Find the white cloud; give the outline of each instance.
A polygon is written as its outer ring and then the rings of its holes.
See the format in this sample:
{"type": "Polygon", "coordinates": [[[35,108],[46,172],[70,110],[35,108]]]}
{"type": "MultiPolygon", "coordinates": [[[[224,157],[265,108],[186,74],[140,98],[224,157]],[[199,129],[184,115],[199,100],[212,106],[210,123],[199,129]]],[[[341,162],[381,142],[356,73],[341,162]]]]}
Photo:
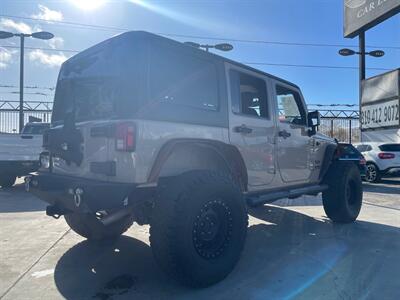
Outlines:
{"type": "Polygon", "coordinates": [[[64,39],[61,37],[55,37],[51,39],[47,41],[46,41],[51,48],[53,49],[62,48],[64,44],[64,39]]]}
{"type": "Polygon", "coordinates": [[[0,20],[0,27],[3,29],[11,29],[15,30],[19,32],[26,33],[32,33],[32,28],[28,24],[21,22],[16,22],[10,19],[2,18],[0,20]]]}
{"type": "Polygon", "coordinates": [[[43,5],[39,4],[38,7],[40,11],[38,14],[35,14],[30,17],[37,19],[42,19],[48,21],[62,21],[63,19],[63,14],[59,11],[52,10],[47,7],[43,5]]]}
{"type": "Polygon", "coordinates": [[[12,61],[12,54],[14,54],[14,52],[12,51],[8,51],[7,49],[0,47],[0,69],[4,69],[8,67],[8,66],[12,61]]]}
{"type": "Polygon", "coordinates": [[[47,54],[42,51],[43,50],[37,49],[39,50],[34,50],[29,52],[28,56],[30,61],[35,61],[45,66],[50,67],[59,67],[64,61],[68,59],[67,55],[66,57],[62,52],[59,52],[59,54],[47,54]]]}

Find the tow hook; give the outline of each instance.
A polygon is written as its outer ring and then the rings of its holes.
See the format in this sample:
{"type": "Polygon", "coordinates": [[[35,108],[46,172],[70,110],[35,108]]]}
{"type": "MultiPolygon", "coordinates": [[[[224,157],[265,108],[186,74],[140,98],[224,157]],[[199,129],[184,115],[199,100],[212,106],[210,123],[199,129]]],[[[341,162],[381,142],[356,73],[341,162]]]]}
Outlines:
{"type": "Polygon", "coordinates": [[[58,219],[63,215],[67,213],[68,211],[59,207],[55,205],[50,205],[46,207],[46,215],[49,216],[54,217],[52,218],[58,219]]]}
{"type": "Polygon", "coordinates": [[[73,189],[69,189],[68,192],[69,194],[73,195],[74,201],[76,207],[80,207],[80,206],[82,202],[82,196],[84,192],[83,189],[78,187],[79,188],[73,189]]]}

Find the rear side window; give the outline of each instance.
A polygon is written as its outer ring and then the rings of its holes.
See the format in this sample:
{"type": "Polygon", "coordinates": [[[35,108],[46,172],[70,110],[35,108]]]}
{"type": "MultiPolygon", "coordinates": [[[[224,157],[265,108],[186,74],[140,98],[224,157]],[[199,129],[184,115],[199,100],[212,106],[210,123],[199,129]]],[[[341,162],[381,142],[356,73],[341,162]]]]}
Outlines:
{"type": "Polygon", "coordinates": [[[161,102],[173,105],[184,105],[196,108],[210,110],[218,110],[218,85],[217,70],[214,64],[206,60],[195,56],[178,53],[169,49],[164,49],[160,50],[155,47],[152,51],[150,59],[150,72],[149,89],[150,103],[156,103],[161,102]]]}
{"type": "Polygon", "coordinates": [[[265,80],[243,73],[237,71],[231,70],[230,73],[230,77],[232,101],[232,109],[234,113],[250,116],[264,118],[268,118],[267,93],[266,85],[265,80]]]}
{"type": "Polygon", "coordinates": [[[380,145],[379,148],[381,151],[394,152],[400,152],[400,144],[383,144],[385,145],[380,145]]]}

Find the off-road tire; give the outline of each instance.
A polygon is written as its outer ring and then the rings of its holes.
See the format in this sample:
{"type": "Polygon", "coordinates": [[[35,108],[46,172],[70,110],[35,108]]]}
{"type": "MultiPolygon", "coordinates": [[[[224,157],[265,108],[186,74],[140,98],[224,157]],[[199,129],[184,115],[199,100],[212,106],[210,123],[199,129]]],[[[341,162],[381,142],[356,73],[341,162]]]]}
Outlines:
{"type": "Polygon", "coordinates": [[[98,241],[102,240],[113,239],[118,237],[122,234],[129,229],[129,228],[133,223],[133,216],[128,216],[112,224],[105,226],[97,219],[95,215],[91,214],[73,213],[68,214],[64,215],[65,220],[72,230],[83,237],[87,238],[89,240],[94,240],[98,241]]]}
{"type": "Polygon", "coordinates": [[[358,216],[361,209],[363,195],[361,178],[357,166],[349,162],[342,162],[338,161],[333,163],[330,168],[325,179],[325,183],[330,187],[322,193],[323,205],[326,214],[333,222],[342,223],[349,223],[355,221],[358,216]]]}
{"type": "Polygon", "coordinates": [[[166,273],[186,285],[194,287],[205,287],[219,282],[232,271],[239,259],[244,245],[247,231],[248,219],[245,202],[238,186],[230,176],[216,171],[191,171],[175,177],[159,179],[158,194],[151,218],[150,239],[153,254],[157,262],[166,273]]]}
{"type": "Polygon", "coordinates": [[[367,163],[366,168],[367,169],[366,172],[365,180],[368,182],[376,183],[380,182],[381,178],[381,174],[378,167],[373,163],[367,163]],[[369,173],[373,172],[374,175],[373,176],[369,173]]]}
{"type": "Polygon", "coordinates": [[[4,188],[8,188],[12,187],[15,183],[16,179],[16,176],[12,175],[0,175],[0,187],[4,188]]]}

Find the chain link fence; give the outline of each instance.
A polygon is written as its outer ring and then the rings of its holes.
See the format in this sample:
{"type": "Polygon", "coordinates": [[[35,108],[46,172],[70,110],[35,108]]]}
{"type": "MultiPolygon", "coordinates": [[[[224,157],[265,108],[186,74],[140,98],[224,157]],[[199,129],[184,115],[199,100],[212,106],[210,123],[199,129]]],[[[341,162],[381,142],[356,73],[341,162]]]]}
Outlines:
{"type": "Polygon", "coordinates": [[[361,138],[361,133],[359,121],[359,110],[339,109],[318,109],[321,114],[321,125],[318,127],[318,131],[330,137],[335,138],[340,142],[351,143],[355,143],[360,142],[361,138]]]}
{"type": "Polygon", "coordinates": [[[318,131],[330,137],[335,138],[340,142],[351,143],[355,143],[360,142],[360,135],[361,133],[359,127],[359,120],[351,118],[346,119],[344,118],[321,118],[321,124],[318,129],[318,131]]]}
{"type": "MultiPolygon", "coordinates": [[[[19,129],[19,101],[0,101],[0,133],[18,133],[19,129]]],[[[29,122],[30,117],[33,117],[39,119],[43,122],[50,122],[51,118],[53,103],[51,102],[47,102],[26,101],[24,104],[24,123],[29,122]]]]}
{"type": "MultiPolygon", "coordinates": [[[[340,142],[355,143],[360,141],[359,116],[358,110],[319,109],[321,116],[321,124],[318,128],[318,131],[328,136],[335,138],[340,142]]],[[[0,132],[9,133],[18,133],[19,113],[19,101],[0,101],[0,132]]],[[[24,104],[24,119],[26,124],[29,120],[29,117],[34,117],[42,120],[42,122],[50,122],[51,118],[53,103],[51,102],[42,102],[26,101],[24,104]]],[[[310,107],[310,111],[314,108],[310,107]]]]}

